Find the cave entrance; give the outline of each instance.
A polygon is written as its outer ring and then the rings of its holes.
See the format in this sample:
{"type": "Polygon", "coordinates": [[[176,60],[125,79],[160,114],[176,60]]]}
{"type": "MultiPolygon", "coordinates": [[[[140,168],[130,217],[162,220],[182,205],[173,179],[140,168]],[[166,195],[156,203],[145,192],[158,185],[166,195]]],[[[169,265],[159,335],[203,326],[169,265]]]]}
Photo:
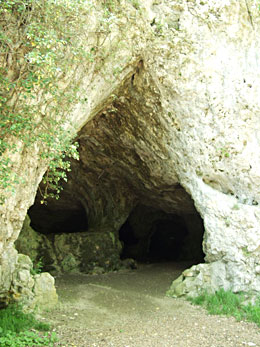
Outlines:
{"type": "MultiPolygon", "coordinates": [[[[31,222],[31,227],[42,236],[35,236],[36,241],[30,245],[25,242],[17,242],[18,251],[33,257],[35,262],[42,258],[44,265],[44,269],[56,273],[79,271],[85,273],[91,273],[111,271],[126,267],[134,268],[136,262],[121,260],[132,258],[139,263],[168,263],[172,262],[175,267],[180,262],[185,268],[203,262],[204,256],[202,245],[204,230],[203,220],[194,207],[192,200],[188,200],[189,204],[178,206],[178,211],[171,213],[167,212],[156,205],[150,206],[139,204],[134,208],[125,222],[118,231],[99,227],[93,228],[91,219],[81,201],[68,190],[64,189],[59,200],[50,200],[47,205],[42,205],[38,195],[35,203],[28,212],[31,222]],[[121,242],[117,242],[118,235],[121,242]],[[189,209],[184,207],[188,205],[189,209]],[[28,246],[29,250],[24,248],[28,246]]],[[[25,239],[31,237],[26,234],[22,233],[25,239]]],[[[180,194],[183,200],[183,190],[180,194]]]]}
{"type": "Polygon", "coordinates": [[[119,231],[119,237],[123,245],[123,250],[121,255],[122,259],[128,258],[132,258],[140,262],[146,262],[153,263],[157,262],[184,261],[188,261],[194,264],[203,262],[204,254],[202,248],[202,242],[204,231],[203,221],[198,213],[177,215],[168,213],[148,207],[139,205],[132,212],[127,220],[123,225],[119,231]]]}

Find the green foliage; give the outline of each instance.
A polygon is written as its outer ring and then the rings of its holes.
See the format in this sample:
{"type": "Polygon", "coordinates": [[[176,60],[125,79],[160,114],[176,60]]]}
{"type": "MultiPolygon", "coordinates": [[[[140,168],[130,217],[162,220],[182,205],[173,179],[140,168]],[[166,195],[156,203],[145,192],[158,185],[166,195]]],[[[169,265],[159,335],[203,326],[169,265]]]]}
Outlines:
{"type": "Polygon", "coordinates": [[[234,204],[232,208],[232,210],[239,210],[239,205],[238,204],[234,204]]]}
{"type": "Polygon", "coordinates": [[[248,256],[252,255],[252,253],[248,251],[248,250],[247,246],[243,247],[242,246],[242,251],[244,255],[244,256],[248,256]]]}
{"type": "Polygon", "coordinates": [[[0,311],[0,345],[4,347],[11,346],[11,347],[42,346],[53,346],[53,343],[58,340],[55,333],[40,333],[40,331],[49,331],[50,327],[48,324],[37,321],[32,314],[27,314],[23,312],[17,305],[9,305],[7,308],[0,311]]]}
{"type": "Polygon", "coordinates": [[[138,10],[140,10],[140,1],[138,0],[130,0],[130,1],[135,9],[138,10]]]}
{"type": "Polygon", "coordinates": [[[245,299],[245,296],[241,294],[235,294],[230,291],[225,291],[221,289],[214,294],[204,293],[198,297],[189,299],[193,304],[200,305],[206,308],[209,313],[215,315],[221,315],[234,316],[238,321],[243,320],[247,320],[255,323],[260,327],[260,298],[259,296],[254,305],[250,304],[252,303],[246,304],[244,303],[245,299]]]}
{"type": "Polygon", "coordinates": [[[5,336],[1,337],[0,338],[0,345],[3,347],[19,347],[40,346],[54,346],[54,344],[57,340],[57,336],[54,332],[50,334],[38,334],[37,332],[33,331],[24,331],[17,334],[10,332],[8,332],[5,336]]]}
{"type": "Polygon", "coordinates": [[[43,263],[42,256],[35,264],[34,262],[33,269],[31,269],[31,274],[33,275],[40,274],[42,271],[44,265],[43,263]]]}
{"type": "MultiPolygon", "coordinates": [[[[77,152],[78,147],[78,143],[76,142],[72,144],[64,139],[61,143],[63,147],[63,150],[57,151],[56,154],[52,160],[43,179],[44,186],[44,190],[43,192],[39,186],[40,193],[42,197],[41,203],[46,204],[47,198],[52,198],[59,199],[59,194],[63,188],[60,184],[60,180],[67,181],[67,176],[66,172],[70,172],[70,162],[67,158],[73,158],[77,160],[79,159],[78,150],[77,152]]],[[[45,157],[48,157],[48,154],[45,154],[45,157]]]]}
{"type": "Polygon", "coordinates": [[[227,158],[231,157],[230,156],[230,149],[227,147],[223,147],[218,149],[219,151],[219,155],[220,159],[227,158]]]}
{"type": "Polygon", "coordinates": [[[75,39],[75,32],[84,32],[85,17],[91,7],[91,2],[87,0],[47,0],[0,0],[0,144],[0,188],[5,191],[14,191],[16,185],[21,179],[15,175],[13,168],[14,164],[10,159],[14,153],[23,150],[22,142],[27,148],[37,145],[40,150],[40,155],[47,163],[51,163],[44,181],[48,187],[42,195],[45,202],[47,197],[57,197],[60,191],[59,184],[61,179],[66,179],[66,172],[69,168],[69,158],[78,158],[77,145],[71,142],[74,134],[68,121],[68,115],[75,104],[81,101],[78,95],[80,80],[78,70],[81,62],[93,62],[94,50],[87,51],[83,46],[84,42],[82,38],[75,39]],[[48,193],[49,189],[55,192],[48,193]]]}
{"type": "Polygon", "coordinates": [[[0,310],[0,320],[1,334],[4,335],[9,331],[11,331],[17,333],[23,331],[27,329],[34,328],[38,329],[49,330],[49,326],[45,324],[37,322],[32,314],[26,314],[16,305],[9,305],[6,309],[0,310]]]}

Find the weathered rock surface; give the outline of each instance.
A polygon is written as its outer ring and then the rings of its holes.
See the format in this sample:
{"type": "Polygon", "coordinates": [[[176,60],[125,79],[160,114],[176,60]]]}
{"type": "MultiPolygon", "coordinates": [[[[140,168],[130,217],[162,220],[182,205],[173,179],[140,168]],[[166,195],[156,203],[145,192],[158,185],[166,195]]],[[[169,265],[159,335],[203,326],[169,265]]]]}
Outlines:
{"type": "MultiPolygon", "coordinates": [[[[260,74],[259,70],[260,28],[260,17],[256,1],[217,0],[203,1],[153,1],[147,0],[142,2],[140,10],[134,9],[129,2],[122,2],[114,16],[117,24],[111,30],[109,38],[114,52],[106,55],[98,69],[91,70],[81,87],[81,93],[88,96],[88,105],[76,107],[70,118],[77,128],[81,159],[79,163],[73,163],[70,181],[74,199],[79,200],[84,207],[88,216],[89,227],[94,229],[103,228],[115,233],[125,221],[133,207],[139,202],[172,213],[192,213],[195,207],[204,220],[205,232],[203,246],[207,264],[198,265],[192,272],[192,276],[184,274],[180,295],[194,290],[194,286],[230,289],[234,291],[260,291],[260,188],[259,151],[260,147],[259,98],[260,74]],[[192,277],[195,284],[190,286],[192,277]]],[[[17,172],[29,177],[30,185],[20,184],[16,192],[1,208],[1,270],[0,287],[3,295],[10,286],[14,269],[9,260],[12,246],[18,235],[28,208],[33,202],[37,187],[47,166],[31,152],[17,153],[17,172]]]]}
{"type": "Polygon", "coordinates": [[[40,261],[45,271],[49,271],[54,274],[59,274],[65,272],[78,272],[89,273],[96,272],[98,268],[104,272],[119,269],[121,265],[120,256],[122,247],[120,242],[112,232],[103,231],[105,230],[72,233],[52,234],[45,235],[38,233],[31,228],[29,216],[27,216],[20,234],[15,244],[17,250],[21,253],[25,254],[31,258],[36,266],[40,261]]]}
{"type": "Polygon", "coordinates": [[[45,244],[48,248],[48,239],[43,235],[39,233],[37,233],[31,228],[30,223],[30,217],[26,216],[20,233],[18,238],[15,242],[15,246],[19,253],[25,254],[26,255],[30,257],[30,258],[33,263],[37,263],[41,258],[45,252],[44,247],[45,244]]]}
{"type": "Polygon", "coordinates": [[[48,273],[34,274],[33,264],[30,258],[26,255],[22,254],[18,254],[17,258],[17,263],[14,263],[13,265],[15,269],[12,273],[11,278],[12,284],[11,288],[8,288],[8,295],[1,297],[1,305],[5,306],[8,302],[18,301],[31,310],[36,309],[49,308],[57,304],[58,298],[55,287],[54,282],[54,278],[48,273]]]}
{"type": "Polygon", "coordinates": [[[50,308],[56,305],[58,301],[58,298],[54,284],[54,278],[48,273],[40,273],[42,274],[35,275],[35,283],[33,288],[34,296],[34,304],[41,309],[43,308],[46,309],[50,308]]]}

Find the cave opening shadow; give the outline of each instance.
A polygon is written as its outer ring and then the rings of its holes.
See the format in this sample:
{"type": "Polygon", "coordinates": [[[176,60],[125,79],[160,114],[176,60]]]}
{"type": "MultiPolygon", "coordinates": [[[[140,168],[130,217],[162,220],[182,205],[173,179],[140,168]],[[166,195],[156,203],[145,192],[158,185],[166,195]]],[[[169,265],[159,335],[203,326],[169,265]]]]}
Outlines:
{"type": "Polygon", "coordinates": [[[185,261],[189,262],[193,265],[204,262],[204,254],[202,248],[204,229],[203,221],[199,214],[185,215],[166,214],[160,211],[158,219],[150,218],[141,220],[142,225],[138,225],[131,214],[119,231],[119,237],[123,247],[121,255],[121,259],[132,258],[141,263],[178,262],[185,261]]]}
{"type": "Polygon", "coordinates": [[[71,206],[59,206],[58,202],[56,206],[52,201],[47,205],[35,204],[29,209],[28,214],[31,220],[31,227],[36,231],[43,234],[53,234],[70,233],[88,231],[88,219],[84,207],[78,202],[71,206]]]}
{"type": "Polygon", "coordinates": [[[177,261],[182,256],[183,249],[188,232],[181,218],[176,218],[170,221],[161,220],[157,221],[154,226],[155,231],[150,235],[149,245],[147,255],[148,259],[153,262],[170,261],[177,261]]]}

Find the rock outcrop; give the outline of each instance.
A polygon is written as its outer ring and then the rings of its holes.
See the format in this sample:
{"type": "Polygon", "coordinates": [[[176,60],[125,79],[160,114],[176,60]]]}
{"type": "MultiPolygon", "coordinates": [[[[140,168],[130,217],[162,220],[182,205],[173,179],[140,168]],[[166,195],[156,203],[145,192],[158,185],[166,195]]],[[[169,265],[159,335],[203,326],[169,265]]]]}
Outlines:
{"type": "Polygon", "coordinates": [[[44,270],[56,275],[58,274],[72,272],[95,273],[97,269],[102,269],[103,272],[113,270],[117,270],[123,265],[120,260],[121,244],[112,232],[99,230],[85,232],[63,233],[43,235],[33,230],[30,225],[30,220],[27,215],[24,224],[18,239],[14,244],[19,253],[25,254],[30,257],[35,265],[40,263],[44,270]]]}
{"type": "Polygon", "coordinates": [[[43,272],[37,275],[34,271],[33,264],[30,258],[26,255],[18,254],[17,258],[17,262],[18,263],[14,264],[15,270],[12,272],[11,279],[12,286],[8,288],[7,296],[6,294],[5,297],[1,297],[1,306],[3,307],[14,301],[18,301],[30,310],[40,309],[47,309],[52,307],[56,305],[58,301],[58,297],[56,291],[54,283],[54,279],[49,273],[43,272]]]}
{"type": "MultiPolygon", "coordinates": [[[[163,210],[168,213],[181,214],[192,214],[195,208],[203,218],[205,230],[203,244],[206,262],[184,273],[170,293],[181,295],[207,288],[222,288],[237,291],[260,291],[260,172],[259,168],[260,130],[259,116],[260,107],[259,92],[260,78],[258,53],[260,46],[260,16],[256,1],[217,0],[203,1],[155,1],[145,0],[136,9],[130,1],[123,1],[111,16],[112,27],[106,42],[106,53],[86,75],[79,92],[88,97],[88,104],[75,106],[71,119],[77,129],[80,148],[80,162],[72,162],[72,170],[67,189],[72,192],[71,200],[81,204],[84,208],[88,217],[88,226],[93,230],[104,229],[118,237],[117,232],[137,203],[163,210]]],[[[19,184],[16,191],[1,208],[1,270],[0,285],[2,296],[11,288],[11,277],[15,270],[15,262],[10,262],[14,242],[17,238],[27,211],[32,204],[46,165],[37,155],[37,147],[17,153],[16,172],[29,178],[29,184],[19,184]]]]}

